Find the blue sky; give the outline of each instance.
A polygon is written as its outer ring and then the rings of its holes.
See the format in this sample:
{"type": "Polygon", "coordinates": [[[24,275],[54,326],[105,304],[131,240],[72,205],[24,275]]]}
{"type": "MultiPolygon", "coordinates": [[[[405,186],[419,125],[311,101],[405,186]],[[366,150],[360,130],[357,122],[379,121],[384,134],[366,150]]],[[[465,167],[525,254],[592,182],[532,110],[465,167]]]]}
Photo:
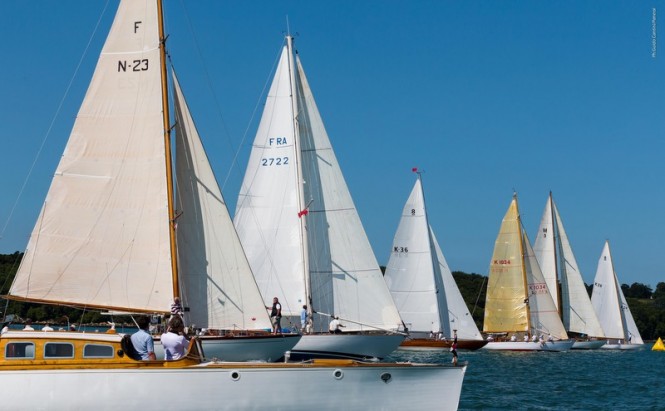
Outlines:
{"type": "MultiPolygon", "coordinates": [[[[654,1],[551,1],[299,1],[165,1],[169,49],[181,82],[232,213],[275,61],[280,51],[288,21],[322,116],[379,263],[386,264],[401,211],[415,180],[411,167],[422,168],[430,219],[451,269],[486,274],[497,232],[514,190],[518,192],[524,225],[533,241],[548,193],[552,189],[586,283],[592,282],[604,241],[609,238],[619,279],[624,283],[641,282],[653,286],[665,279],[662,258],[664,251],[665,145],[665,5],[654,1]],[[652,32],[656,9],[655,57],[652,32]]],[[[0,105],[0,138],[4,154],[0,163],[0,254],[24,249],[77,112],[118,2],[69,0],[36,2],[9,0],[0,3],[0,42],[2,90],[0,105]]]]}

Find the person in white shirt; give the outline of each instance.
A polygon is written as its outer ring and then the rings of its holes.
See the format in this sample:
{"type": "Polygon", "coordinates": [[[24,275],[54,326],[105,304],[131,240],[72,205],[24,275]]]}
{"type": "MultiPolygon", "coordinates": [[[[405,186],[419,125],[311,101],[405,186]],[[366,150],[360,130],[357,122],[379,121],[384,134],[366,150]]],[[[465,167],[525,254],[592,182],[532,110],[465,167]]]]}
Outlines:
{"type": "Polygon", "coordinates": [[[341,324],[338,318],[333,315],[334,316],[331,316],[332,319],[329,324],[329,332],[335,334],[343,333],[342,332],[340,328],[345,326],[341,324]]]}
{"type": "Polygon", "coordinates": [[[181,317],[179,315],[171,316],[168,326],[168,331],[161,335],[161,343],[164,348],[165,356],[165,360],[175,360],[183,358],[189,345],[189,342],[184,335],[180,334],[184,332],[184,324],[181,317]]]}
{"type": "Polygon", "coordinates": [[[42,331],[46,332],[55,330],[52,327],[51,328],[47,322],[44,326],[43,328],[42,326],[42,331]]]}
{"type": "Polygon", "coordinates": [[[34,331],[34,329],[32,326],[32,320],[28,318],[25,322],[25,326],[23,329],[23,330],[28,331],[34,331]]]}

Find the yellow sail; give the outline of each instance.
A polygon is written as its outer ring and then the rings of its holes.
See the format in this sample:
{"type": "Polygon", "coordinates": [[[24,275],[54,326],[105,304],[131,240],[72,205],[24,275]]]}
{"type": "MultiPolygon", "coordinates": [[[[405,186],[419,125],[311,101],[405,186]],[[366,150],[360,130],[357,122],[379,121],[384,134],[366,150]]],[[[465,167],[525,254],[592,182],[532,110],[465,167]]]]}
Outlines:
{"type": "Polygon", "coordinates": [[[483,332],[512,332],[529,330],[529,319],[528,307],[526,303],[526,282],[524,272],[523,248],[517,199],[515,195],[505,215],[498,235],[489,268],[489,279],[487,291],[483,332]]]}
{"type": "Polygon", "coordinates": [[[654,345],[653,344],[652,351],[665,351],[665,345],[660,337],[659,337],[654,345]]]}

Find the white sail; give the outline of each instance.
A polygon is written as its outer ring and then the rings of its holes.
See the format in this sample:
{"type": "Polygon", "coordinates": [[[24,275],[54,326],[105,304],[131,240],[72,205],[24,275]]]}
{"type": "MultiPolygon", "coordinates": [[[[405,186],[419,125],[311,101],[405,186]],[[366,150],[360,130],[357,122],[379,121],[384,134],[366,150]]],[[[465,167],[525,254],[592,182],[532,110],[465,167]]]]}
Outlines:
{"type": "Polygon", "coordinates": [[[430,332],[440,333],[452,339],[452,329],[458,329],[458,338],[482,340],[482,336],[476,326],[461,295],[432,229],[428,225],[424,197],[421,180],[418,178],[404,207],[398,228],[394,238],[392,252],[386,269],[385,278],[399,312],[412,335],[429,335],[430,332]]]}
{"type": "Polygon", "coordinates": [[[125,2],[121,3],[64,151],[10,292],[17,299],[134,311],[167,311],[173,294],[167,197],[162,98],[157,12],[156,2],[125,2]]]}
{"type": "Polygon", "coordinates": [[[524,252],[525,270],[528,289],[529,309],[531,321],[531,334],[548,334],[557,339],[564,340],[569,338],[560,318],[558,312],[541,271],[525,230],[522,229],[524,252]]]}
{"type": "Polygon", "coordinates": [[[608,241],[606,241],[598,263],[597,271],[594,281],[594,286],[591,300],[594,308],[597,314],[606,337],[611,339],[628,340],[630,331],[632,342],[636,344],[642,344],[643,342],[627,304],[615,271],[611,255],[608,241]]]}
{"type": "MultiPolygon", "coordinates": [[[[263,297],[279,296],[285,315],[296,315],[311,296],[311,307],[318,312],[334,314],[347,321],[345,331],[368,329],[396,329],[401,322],[350,195],[299,61],[295,72],[290,65],[288,44],[282,54],[255,140],[236,209],[235,223],[263,297]],[[295,81],[295,100],[291,100],[290,77],[295,81]],[[298,166],[302,171],[302,179],[298,180],[298,166]],[[294,106],[298,116],[294,122],[294,106]],[[305,233],[301,231],[306,223],[305,233]],[[311,295],[306,295],[308,287],[311,295]]],[[[322,324],[315,315],[315,331],[327,330],[327,320],[322,324]]]]}
{"type": "Polygon", "coordinates": [[[596,337],[604,337],[603,332],[587,292],[584,282],[562,222],[561,217],[550,193],[533,248],[554,301],[561,314],[564,326],[569,331],[596,337]],[[556,282],[560,280],[560,288],[556,282]]]}
{"type": "Polygon", "coordinates": [[[260,290],[264,298],[269,301],[277,295],[282,303],[282,315],[299,316],[302,305],[306,304],[304,276],[304,266],[298,214],[301,210],[298,200],[298,185],[296,169],[294,117],[291,102],[291,85],[289,73],[289,57],[286,47],[281,55],[275,76],[268,94],[263,113],[256,135],[238,200],[234,220],[235,225],[260,290]]]}
{"type": "Polygon", "coordinates": [[[190,309],[184,313],[187,323],[198,327],[220,329],[269,329],[271,324],[262,299],[229,214],[227,207],[214,175],[177,79],[173,73],[176,122],[176,191],[177,233],[180,290],[184,306],[190,309]]]}

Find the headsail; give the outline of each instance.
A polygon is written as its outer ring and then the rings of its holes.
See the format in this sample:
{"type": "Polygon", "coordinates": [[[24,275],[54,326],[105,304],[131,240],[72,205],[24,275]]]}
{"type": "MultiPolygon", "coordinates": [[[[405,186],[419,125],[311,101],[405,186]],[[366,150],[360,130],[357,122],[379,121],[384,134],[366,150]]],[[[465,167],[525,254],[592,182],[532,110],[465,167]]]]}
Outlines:
{"type": "Polygon", "coordinates": [[[533,248],[554,301],[559,309],[566,330],[590,336],[603,337],[603,332],[589,297],[558,210],[550,192],[533,248]],[[560,289],[556,281],[560,281],[560,289]],[[559,290],[561,294],[557,297],[559,290]]]}
{"type": "Polygon", "coordinates": [[[166,311],[173,296],[172,276],[167,197],[161,78],[157,2],[125,2],[121,3],[97,64],[94,74],[29,242],[25,255],[10,291],[12,298],[41,302],[58,303],[132,311],[166,311]]]}
{"type": "Polygon", "coordinates": [[[394,239],[392,252],[386,269],[385,278],[402,318],[412,335],[440,332],[448,338],[452,338],[452,329],[458,329],[458,338],[470,340],[482,338],[461,295],[432,229],[428,222],[421,179],[418,178],[404,207],[399,225],[394,239]]]}
{"type": "Polygon", "coordinates": [[[255,281],[229,214],[228,209],[216,180],[178,81],[173,73],[176,121],[176,172],[177,192],[176,196],[177,218],[177,234],[180,289],[184,304],[190,310],[184,313],[188,324],[194,324],[198,327],[220,329],[261,329],[270,328],[271,324],[255,281]]]}
{"type": "MultiPolygon", "coordinates": [[[[303,304],[308,304],[307,281],[311,284],[309,291],[314,309],[319,312],[332,313],[346,320],[346,331],[365,329],[396,329],[401,322],[351,198],[298,58],[296,72],[290,66],[288,43],[284,48],[266,104],[243,183],[236,211],[235,223],[263,296],[284,296],[283,311],[288,315],[297,315],[303,304]],[[306,221],[306,237],[300,234],[302,219],[306,221]],[[295,80],[295,94],[288,88],[290,77],[295,80]],[[299,162],[302,170],[301,182],[298,177],[299,162]],[[293,107],[298,111],[294,122],[293,107]]],[[[327,330],[326,325],[315,318],[314,330],[327,330]]]]}

